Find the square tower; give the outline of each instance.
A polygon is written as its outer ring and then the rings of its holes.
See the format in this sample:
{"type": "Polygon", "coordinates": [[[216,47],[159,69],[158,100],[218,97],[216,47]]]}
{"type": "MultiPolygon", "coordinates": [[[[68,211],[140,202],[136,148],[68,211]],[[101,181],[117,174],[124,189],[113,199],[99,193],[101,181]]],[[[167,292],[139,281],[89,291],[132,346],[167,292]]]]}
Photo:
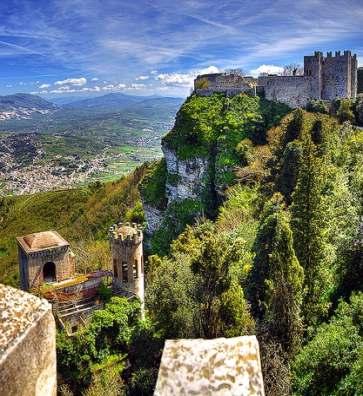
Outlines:
{"type": "Polygon", "coordinates": [[[342,55],[340,51],[336,51],[334,57],[330,51],[323,61],[323,68],[322,72],[323,80],[322,99],[327,100],[333,100],[339,98],[356,98],[357,82],[357,61],[356,56],[352,56],[350,51],[345,51],[342,55]]]}
{"type": "Polygon", "coordinates": [[[75,270],[75,260],[74,255],[67,241],[63,238],[55,231],[45,231],[16,238],[18,245],[19,268],[21,288],[27,290],[37,287],[44,283],[59,282],[74,276],[75,270]]]}
{"type": "Polygon", "coordinates": [[[313,56],[304,56],[304,76],[309,78],[312,81],[310,94],[312,98],[320,99],[322,95],[323,82],[322,79],[323,55],[321,51],[316,51],[313,56]]]}

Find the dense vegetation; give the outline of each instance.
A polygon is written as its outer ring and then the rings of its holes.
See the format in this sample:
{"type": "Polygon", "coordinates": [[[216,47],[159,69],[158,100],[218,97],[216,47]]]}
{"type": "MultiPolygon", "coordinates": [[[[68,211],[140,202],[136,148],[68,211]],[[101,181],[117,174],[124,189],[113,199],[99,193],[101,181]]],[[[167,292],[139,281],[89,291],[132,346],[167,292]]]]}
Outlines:
{"type": "MultiPolygon", "coordinates": [[[[233,158],[228,166],[214,167],[213,184],[226,169],[234,175],[210,196],[216,206],[213,216],[197,207],[202,201],[185,200],[167,208],[168,220],[155,235],[147,265],[146,320],[139,320],[139,304],[114,297],[74,339],[58,336],[58,360],[63,394],[108,395],[152,395],[164,339],[183,337],[230,337],[256,333],[260,344],[266,395],[357,395],[363,392],[363,277],[361,222],[363,214],[363,132],[353,127],[347,119],[350,109],[343,103],[333,117],[316,107],[309,112],[298,109],[290,112],[283,106],[243,95],[230,98],[214,95],[206,98],[190,97],[182,107],[173,130],[163,142],[175,149],[181,157],[210,155],[211,149],[216,158],[233,158]]],[[[165,209],[165,184],[168,177],[164,162],[159,162],[141,170],[131,179],[81,192],[82,198],[69,210],[59,210],[58,218],[64,219],[65,213],[73,213],[72,227],[68,227],[72,216],[57,224],[69,224],[60,232],[75,240],[87,235],[102,239],[109,223],[122,214],[133,218],[142,216],[140,206],[126,211],[137,196],[135,185],[145,175],[141,188],[145,202],[165,209]]],[[[42,209],[42,205],[26,207],[26,199],[5,202],[3,218],[15,219],[5,223],[8,231],[0,235],[1,242],[19,230],[22,218],[42,209]]],[[[45,213],[39,216],[39,227],[56,223],[44,223],[45,213]]]]}
{"type": "MultiPolygon", "coordinates": [[[[176,126],[164,142],[174,148],[183,157],[205,155],[204,150],[210,148],[224,126],[233,133],[227,138],[226,153],[240,153],[234,169],[235,178],[213,222],[201,218],[173,241],[167,256],[153,256],[149,258],[147,300],[150,317],[165,337],[205,337],[228,336],[255,333],[260,341],[266,390],[268,395],[330,395],[335,394],[356,395],[363,379],[362,366],[363,351],[362,314],[362,266],[360,226],[363,197],[363,133],[350,126],[351,106],[342,100],[334,117],[320,112],[315,108],[309,113],[298,109],[290,113],[268,131],[262,128],[262,140],[257,140],[251,132],[251,123],[239,123],[234,133],[226,120],[219,118],[227,99],[215,95],[209,98],[190,98],[180,110],[187,122],[176,126]]],[[[255,119],[257,106],[249,113],[240,115],[239,120],[255,119]]],[[[244,102],[244,98],[236,97],[235,102],[244,102]]],[[[179,115],[177,123],[183,118],[179,115]]]]}

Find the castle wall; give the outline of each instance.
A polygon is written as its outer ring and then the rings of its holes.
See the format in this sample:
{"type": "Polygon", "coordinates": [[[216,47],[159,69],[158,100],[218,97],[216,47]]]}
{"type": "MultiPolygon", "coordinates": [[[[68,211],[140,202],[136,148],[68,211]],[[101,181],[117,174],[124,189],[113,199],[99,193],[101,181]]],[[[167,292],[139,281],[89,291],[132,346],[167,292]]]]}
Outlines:
{"type": "Polygon", "coordinates": [[[254,92],[249,84],[255,81],[255,79],[251,77],[244,77],[240,75],[236,74],[216,73],[218,74],[212,74],[200,76],[197,77],[194,82],[194,89],[197,94],[203,96],[209,96],[217,92],[226,94],[230,96],[236,95],[240,93],[249,93],[253,94],[254,92]]]}
{"type": "Polygon", "coordinates": [[[56,332],[55,323],[52,313],[51,306],[47,301],[13,288],[0,285],[0,316],[7,318],[0,322],[0,395],[15,396],[56,396],[56,357],[55,336],[56,332]]]}
{"type": "Polygon", "coordinates": [[[315,79],[307,76],[263,76],[258,78],[258,84],[264,86],[265,97],[266,99],[284,103],[293,108],[304,107],[310,100],[314,98],[314,89],[315,79]]]}

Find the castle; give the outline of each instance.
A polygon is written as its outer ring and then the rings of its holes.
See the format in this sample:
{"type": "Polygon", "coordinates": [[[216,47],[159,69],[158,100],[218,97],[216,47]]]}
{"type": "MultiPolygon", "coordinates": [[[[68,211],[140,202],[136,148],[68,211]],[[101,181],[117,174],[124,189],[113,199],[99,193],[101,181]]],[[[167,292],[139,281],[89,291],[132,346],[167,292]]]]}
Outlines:
{"type": "Polygon", "coordinates": [[[244,77],[233,72],[202,75],[198,76],[194,82],[194,91],[200,95],[210,95],[215,92],[220,92],[229,95],[234,95],[240,93],[259,94],[267,99],[284,103],[293,108],[304,107],[312,100],[325,100],[329,101],[342,98],[356,98],[357,92],[357,58],[356,54],[352,55],[350,51],[336,51],[334,57],[332,52],[328,52],[327,56],[323,56],[323,52],[317,51],[311,56],[304,56],[304,75],[298,75],[286,76],[274,75],[260,76],[256,79],[248,76],[244,77]]]}

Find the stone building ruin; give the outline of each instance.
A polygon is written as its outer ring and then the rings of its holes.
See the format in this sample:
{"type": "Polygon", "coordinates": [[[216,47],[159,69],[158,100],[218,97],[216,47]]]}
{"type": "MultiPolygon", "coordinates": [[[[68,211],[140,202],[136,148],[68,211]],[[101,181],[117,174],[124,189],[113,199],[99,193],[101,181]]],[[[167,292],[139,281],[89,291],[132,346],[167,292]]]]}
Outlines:
{"type": "Polygon", "coordinates": [[[141,229],[137,224],[123,223],[113,225],[110,229],[109,234],[113,263],[114,287],[123,289],[137,296],[140,300],[143,308],[144,302],[144,270],[143,247],[143,233],[141,229]]]}
{"type": "Polygon", "coordinates": [[[23,236],[17,238],[19,263],[20,282],[22,290],[27,290],[38,287],[44,283],[60,282],[74,276],[75,272],[75,258],[68,242],[55,231],[46,231],[23,236]]]}
{"type": "Polygon", "coordinates": [[[357,92],[357,58],[356,54],[352,55],[350,51],[336,51],[334,56],[330,51],[325,57],[321,51],[316,51],[313,56],[304,56],[304,75],[299,75],[287,76],[273,75],[261,76],[256,79],[250,77],[234,76],[224,73],[211,74],[198,76],[195,80],[194,85],[194,91],[200,95],[209,95],[215,92],[221,92],[231,96],[242,92],[251,93],[258,93],[264,96],[266,99],[284,103],[293,108],[306,106],[310,100],[325,100],[329,101],[344,98],[356,98],[357,92]]]}

